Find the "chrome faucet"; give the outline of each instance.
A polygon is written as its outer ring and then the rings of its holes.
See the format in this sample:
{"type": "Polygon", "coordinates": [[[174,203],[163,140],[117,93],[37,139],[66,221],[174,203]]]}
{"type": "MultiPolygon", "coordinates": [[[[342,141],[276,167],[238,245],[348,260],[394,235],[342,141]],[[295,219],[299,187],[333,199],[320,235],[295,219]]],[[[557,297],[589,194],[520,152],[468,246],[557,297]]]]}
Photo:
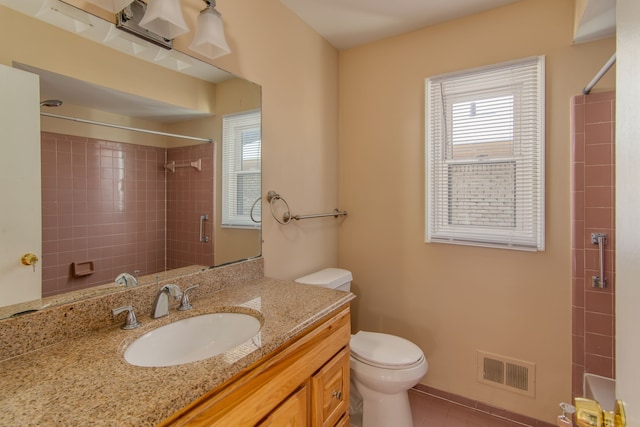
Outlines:
{"type": "Polygon", "coordinates": [[[174,284],[166,284],[159,289],[153,308],[152,313],[152,318],[158,318],[166,316],[169,314],[169,296],[172,296],[174,300],[178,300],[182,297],[182,292],[178,286],[174,284]]]}
{"type": "Polygon", "coordinates": [[[115,282],[120,285],[124,285],[125,288],[134,287],[138,285],[138,283],[137,279],[128,273],[125,272],[120,274],[116,277],[115,282]]]}

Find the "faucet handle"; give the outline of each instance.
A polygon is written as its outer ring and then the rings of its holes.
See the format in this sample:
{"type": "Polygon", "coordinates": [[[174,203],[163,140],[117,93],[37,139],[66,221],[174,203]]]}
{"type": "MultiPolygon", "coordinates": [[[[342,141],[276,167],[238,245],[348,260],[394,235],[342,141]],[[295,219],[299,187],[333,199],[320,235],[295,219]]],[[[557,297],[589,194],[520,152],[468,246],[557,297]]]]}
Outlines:
{"type": "Polygon", "coordinates": [[[134,287],[138,285],[138,283],[137,278],[136,278],[129,274],[125,272],[120,274],[116,277],[115,282],[120,285],[124,285],[125,288],[134,287]]]}
{"type": "Polygon", "coordinates": [[[187,288],[186,288],[182,295],[181,303],[177,310],[182,311],[184,311],[189,310],[193,308],[191,304],[188,296],[188,292],[200,286],[198,285],[193,285],[187,288]]]}
{"type": "Polygon", "coordinates": [[[137,328],[141,326],[141,323],[137,321],[136,315],[132,306],[125,306],[113,309],[112,308],[112,313],[114,316],[123,312],[126,311],[128,312],[126,319],[125,324],[120,327],[123,329],[128,330],[137,328]]]}

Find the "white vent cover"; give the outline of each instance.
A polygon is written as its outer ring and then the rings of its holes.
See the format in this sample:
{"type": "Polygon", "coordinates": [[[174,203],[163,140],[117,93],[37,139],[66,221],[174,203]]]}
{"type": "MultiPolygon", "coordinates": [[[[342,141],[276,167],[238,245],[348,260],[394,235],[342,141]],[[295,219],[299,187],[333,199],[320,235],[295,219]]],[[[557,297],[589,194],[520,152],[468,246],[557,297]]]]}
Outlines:
{"type": "Polygon", "coordinates": [[[522,394],[531,397],[535,397],[535,364],[489,353],[478,351],[478,359],[477,373],[479,382],[522,394]]]}

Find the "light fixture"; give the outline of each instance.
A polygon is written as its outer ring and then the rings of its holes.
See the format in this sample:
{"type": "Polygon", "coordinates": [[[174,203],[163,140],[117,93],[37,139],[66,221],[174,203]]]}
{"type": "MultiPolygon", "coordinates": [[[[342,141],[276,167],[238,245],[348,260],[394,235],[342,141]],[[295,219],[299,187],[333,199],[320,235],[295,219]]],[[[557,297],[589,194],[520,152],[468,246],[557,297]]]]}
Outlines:
{"type": "MultiPolygon", "coordinates": [[[[117,14],[117,22],[116,27],[156,44],[166,49],[173,49],[172,41],[176,37],[190,30],[184,20],[180,5],[180,0],[147,0],[149,4],[142,0],[131,0],[130,4],[117,14]]],[[[222,18],[220,13],[215,9],[216,5],[215,0],[203,0],[207,6],[199,13],[195,34],[189,49],[211,59],[231,53],[225,38],[222,18]]]]}
{"type": "Polygon", "coordinates": [[[173,46],[172,40],[158,34],[140,26],[140,23],[144,16],[147,9],[147,4],[141,0],[133,0],[131,4],[125,7],[123,10],[116,14],[116,28],[148,41],[168,50],[171,50],[173,46]]]}
{"type": "Polygon", "coordinates": [[[134,0],[87,0],[88,2],[97,6],[112,13],[116,13],[120,11],[130,4],[134,0]]]}
{"type": "Polygon", "coordinates": [[[153,0],[148,4],[144,15],[139,24],[141,27],[146,29],[167,39],[173,39],[182,34],[190,32],[182,14],[182,10],[180,0],[153,0]]]}
{"type": "Polygon", "coordinates": [[[207,5],[200,13],[197,19],[197,23],[196,32],[192,42],[189,48],[195,52],[199,53],[211,59],[231,53],[225,38],[223,24],[221,15],[215,8],[216,5],[215,0],[203,0],[207,5]]]}

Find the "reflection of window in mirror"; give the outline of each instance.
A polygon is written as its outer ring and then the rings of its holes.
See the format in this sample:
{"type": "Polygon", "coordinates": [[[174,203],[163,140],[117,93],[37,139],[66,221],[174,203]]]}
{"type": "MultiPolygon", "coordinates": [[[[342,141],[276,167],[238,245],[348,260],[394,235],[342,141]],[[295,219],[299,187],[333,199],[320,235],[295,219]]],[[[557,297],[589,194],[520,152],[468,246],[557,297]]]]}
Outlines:
{"type": "Polygon", "coordinates": [[[222,157],[222,226],[227,227],[253,228],[258,227],[261,219],[261,213],[259,200],[261,192],[261,111],[252,111],[223,116],[222,157]]]}

